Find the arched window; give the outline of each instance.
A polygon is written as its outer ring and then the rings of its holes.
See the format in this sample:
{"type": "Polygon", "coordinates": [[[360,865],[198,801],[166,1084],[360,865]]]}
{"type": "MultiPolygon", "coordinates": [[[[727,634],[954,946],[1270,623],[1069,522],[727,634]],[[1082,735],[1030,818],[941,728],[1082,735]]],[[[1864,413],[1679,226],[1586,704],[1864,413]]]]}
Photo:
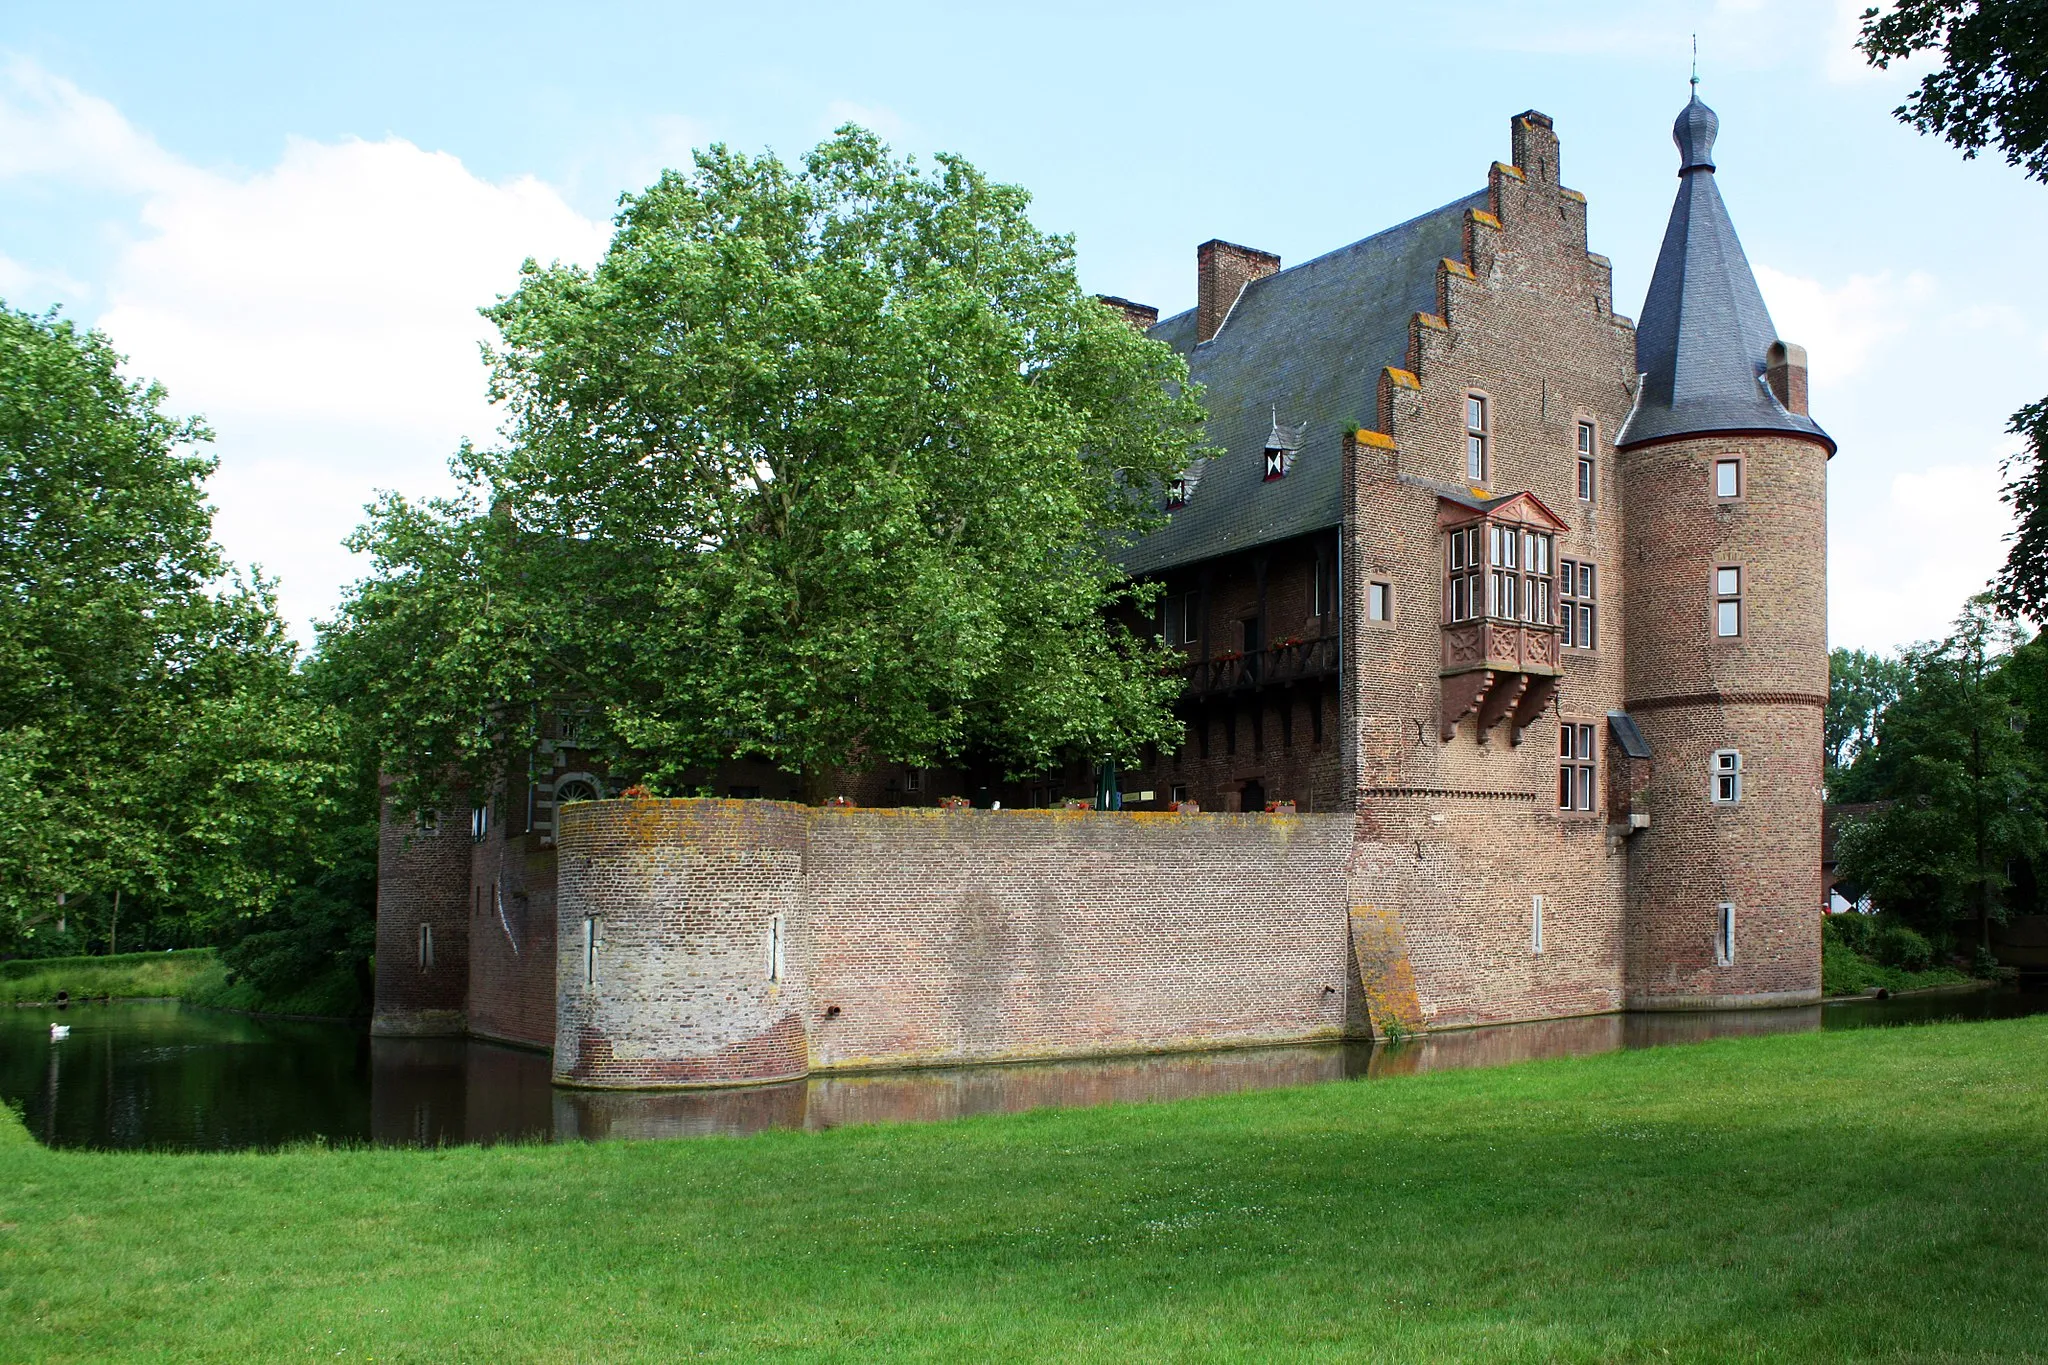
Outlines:
{"type": "Polygon", "coordinates": [[[590,801],[600,799],[600,793],[594,780],[582,777],[572,777],[556,782],[554,793],[554,803],[558,808],[570,802],[590,801]]]}

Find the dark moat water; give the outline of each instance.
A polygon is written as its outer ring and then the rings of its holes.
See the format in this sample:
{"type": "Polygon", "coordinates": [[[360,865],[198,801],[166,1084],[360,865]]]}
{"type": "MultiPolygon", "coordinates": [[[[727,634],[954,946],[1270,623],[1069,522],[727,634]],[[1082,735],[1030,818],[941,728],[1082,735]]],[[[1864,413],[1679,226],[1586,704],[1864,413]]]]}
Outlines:
{"type": "Polygon", "coordinates": [[[382,1039],[346,1025],[253,1019],[159,1001],[0,1010],[0,1099],[20,1108],[38,1141],[61,1147],[233,1150],[308,1141],[394,1145],[738,1135],[779,1127],[819,1129],[855,1123],[928,1121],[1039,1108],[1155,1101],[1691,1042],[1717,1037],[2002,1017],[2048,1012],[2048,994],[2000,990],[1752,1012],[1616,1015],[1445,1033],[1395,1045],[1341,1044],[842,1076],[747,1089],[672,1093],[587,1092],[555,1089],[545,1054],[471,1041],[382,1039]],[[70,1037],[52,1041],[52,1022],[68,1024],[70,1037]]]}

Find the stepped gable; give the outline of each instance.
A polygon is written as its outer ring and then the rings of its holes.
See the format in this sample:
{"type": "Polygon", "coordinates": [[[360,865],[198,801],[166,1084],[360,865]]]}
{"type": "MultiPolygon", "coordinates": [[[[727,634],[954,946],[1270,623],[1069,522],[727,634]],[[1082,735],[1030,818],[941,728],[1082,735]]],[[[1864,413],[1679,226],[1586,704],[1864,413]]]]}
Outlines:
{"type": "Polygon", "coordinates": [[[1342,524],[1341,454],[1344,432],[1372,423],[1378,408],[1377,383],[1384,366],[1406,363],[1411,317],[1436,310],[1440,260],[1462,258],[1465,214],[1489,207],[1484,189],[1373,236],[1246,285],[1216,336],[1197,345],[1195,308],[1163,320],[1148,331],[1187,357],[1192,378],[1205,387],[1208,443],[1224,452],[1204,465],[1198,486],[1163,529],[1123,550],[1119,561],[1131,573],[1155,572],[1342,524]],[[1305,429],[1305,438],[1284,479],[1265,480],[1262,455],[1277,422],[1305,429]]]}
{"type": "Polygon", "coordinates": [[[1778,336],[1717,186],[1712,151],[1719,119],[1695,94],[1676,120],[1672,136],[1681,154],[1681,182],[1637,329],[1637,368],[1643,374],[1634,407],[1615,443],[1623,447],[1695,434],[1740,431],[1781,432],[1815,437],[1833,451],[1834,443],[1812,418],[1788,409],[1764,382],[1768,353],[1778,336]]]}

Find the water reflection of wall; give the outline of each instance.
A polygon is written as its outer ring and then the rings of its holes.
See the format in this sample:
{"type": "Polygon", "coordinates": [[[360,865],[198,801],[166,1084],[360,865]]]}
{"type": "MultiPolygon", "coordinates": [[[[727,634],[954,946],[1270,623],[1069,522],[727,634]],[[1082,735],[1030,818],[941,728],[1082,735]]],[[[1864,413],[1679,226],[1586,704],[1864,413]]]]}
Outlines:
{"type": "Polygon", "coordinates": [[[547,1054],[457,1038],[376,1038],[371,1045],[371,1139],[378,1144],[431,1146],[544,1138],[551,1132],[552,1091],[547,1054]]]}

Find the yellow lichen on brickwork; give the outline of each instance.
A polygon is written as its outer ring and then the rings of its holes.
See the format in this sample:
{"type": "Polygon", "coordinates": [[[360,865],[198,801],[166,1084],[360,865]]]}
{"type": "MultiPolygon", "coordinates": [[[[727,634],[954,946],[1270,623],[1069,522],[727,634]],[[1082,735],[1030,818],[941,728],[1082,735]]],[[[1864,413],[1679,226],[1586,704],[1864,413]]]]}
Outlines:
{"type": "Polygon", "coordinates": [[[1503,227],[1500,219],[1490,212],[1476,209],[1470,211],[1469,215],[1473,222],[1497,229],[1503,227]]]}
{"type": "Polygon", "coordinates": [[[1567,188],[1561,188],[1559,192],[1561,196],[1578,203],[1583,204],[1587,202],[1586,196],[1581,192],[1567,188]]]}
{"type": "Polygon", "coordinates": [[[1433,330],[1447,331],[1449,326],[1446,320],[1435,314],[1424,312],[1418,312],[1413,315],[1412,324],[1433,330]]]}
{"type": "Polygon", "coordinates": [[[1371,904],[1354,904],[1350,910],[1350,933],[1363,996],[1375,1037],[1395,1038],[1418,1032],[1422,1029],[1422,1016],[1414,975],[1398,914],[1371,904]]]}
{"type": "Polygon", "coordinates": [[[1519,180],[1524,180],[1525,176],[1521,169],[1513,165],[1496,161],[1492,169],[1497,173],[1519,180]]]}
{"type": "Polygon", "coordinates": [[[1357,444],[1390,450],[1398,448],[1394,438],[1386,434],[1361,428],[1353,433],[1353,438],[1357,444]]]}
{"type": "Polygon", "coordinates": [[[1442,258],[1441,267],[1444,271],[1462,276],[1468,279],[1476,279],[1476,275],[1469,266],[1462,262],[1451,258],[1442,258]]]}
{"type": "Polygon", "coordinates": [[[1410,371],[1399,367],[1387,366],[1384,372],[1387,379],[1396,386],[1419,390],[1422,385],[1417,375],[1410,371]]]}

